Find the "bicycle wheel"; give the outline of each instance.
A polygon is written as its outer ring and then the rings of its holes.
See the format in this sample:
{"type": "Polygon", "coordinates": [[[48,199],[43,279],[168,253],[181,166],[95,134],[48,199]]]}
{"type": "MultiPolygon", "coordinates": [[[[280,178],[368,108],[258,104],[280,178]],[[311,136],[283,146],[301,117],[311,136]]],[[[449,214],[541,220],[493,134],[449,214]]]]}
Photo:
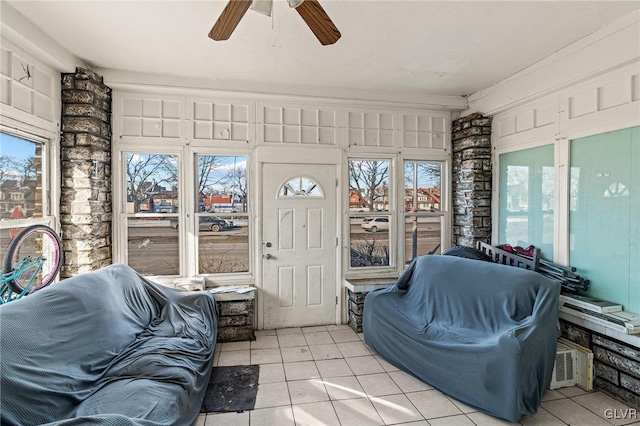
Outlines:
{"type": "Polygon", "coordinates": [[[18,273],[7,283],[13,292],[22,293],[26,288],[30,292],[36,291],[50,284],[55,278],[61,266],[62,248],[61,240],[53,229],[45,225],[32,225],[22,229],[9,244],[3,262],[3,270],[7,273],[18,270],[18,273]],[[26,259],[31,259],[25,262],[21,262],[26,259]]]}

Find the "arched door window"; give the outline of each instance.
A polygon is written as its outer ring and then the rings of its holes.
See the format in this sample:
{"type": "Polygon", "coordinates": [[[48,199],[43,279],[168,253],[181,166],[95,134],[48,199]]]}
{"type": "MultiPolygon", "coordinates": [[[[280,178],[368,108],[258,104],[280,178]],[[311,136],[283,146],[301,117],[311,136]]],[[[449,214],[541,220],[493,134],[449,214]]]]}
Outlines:
{"type": "Polygon", "coordinates": [[[324,193],[321,186],[312,178],[300,176],[290,179],[281,186],[278,192],[278,198],[287,197],[315,197],[324,198],[324,193]]]}

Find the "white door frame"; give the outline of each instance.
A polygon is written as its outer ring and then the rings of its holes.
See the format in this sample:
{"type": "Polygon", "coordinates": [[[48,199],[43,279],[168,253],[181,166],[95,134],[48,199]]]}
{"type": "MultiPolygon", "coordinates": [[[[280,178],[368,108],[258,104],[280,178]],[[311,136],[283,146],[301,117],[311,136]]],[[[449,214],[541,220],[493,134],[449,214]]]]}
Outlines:
{"type": "Polygon", "coordinates": [[[343,188],[341,169],[343,164],[343,152],[339,149],[314,149],[291,147],[268,147],[260,146],[255,149],[257,169],[253,175],[254,187],[258,190],[254,199],[257,203],[255,220],[256,228],[254,243],[255,263],[255,279],[258,290],[257,295],[256,329],[260,330],[264,329],[264,301],[259,292],[263,289],[263,260],[264,248],[262,244],[262,238],[264,227],[263,216],[264,212],[263,201],[263,191],[261,179],[263,172],[264,163],[315,164],[335,165],[336,189],[336,236],[338,243],[335,263],[336,271],[336,290],[337,300],[335,316],[335,324],[340,324],[342,320],[342,307],[344,300],[342,281],[342,253],[343,249],[342,232],[343,188]]]}

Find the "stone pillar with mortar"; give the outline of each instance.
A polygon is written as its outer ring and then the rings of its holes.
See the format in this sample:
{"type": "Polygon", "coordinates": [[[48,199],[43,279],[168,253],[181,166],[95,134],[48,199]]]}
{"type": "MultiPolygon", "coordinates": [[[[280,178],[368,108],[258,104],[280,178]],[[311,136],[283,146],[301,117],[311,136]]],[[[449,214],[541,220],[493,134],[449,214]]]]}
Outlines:
{"type": "Polygon", "coordinates": [[[64,257],[64,262],[60,276],[64,278],[95,270],[112,263],[112,252],[111,147],[111,110],[112,96],[111,89],[105,85],[101,76],[87,69],[77,68],[75,73],[62,74],[61,190],[60,218],[61,222],[64,257]]]}
{"type": "Polygon", "coordinates": [[[490,242],[491,232],[492,167],[491,154],[491,118],[475,113],[458,119],[453,122],[452,131],[452,146],[453,150],[452,165],[453,235],[452,241],[453,245],[474,247],[478,241],[490,242]]]}

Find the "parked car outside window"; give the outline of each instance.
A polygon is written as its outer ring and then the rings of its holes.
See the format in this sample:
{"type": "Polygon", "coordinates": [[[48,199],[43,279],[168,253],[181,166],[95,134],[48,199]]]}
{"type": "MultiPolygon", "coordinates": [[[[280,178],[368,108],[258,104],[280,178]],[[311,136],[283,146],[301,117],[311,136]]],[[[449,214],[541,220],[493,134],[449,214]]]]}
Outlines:
{"type": "MultiPolygon", "coordinates": [[[[211,216],[201,216],[199,220],[199,231],[207,231],[218,232],[233,227],[233,222],[228,220],[223,219],[219,217],[211,216]]],[[[178,219],[170,219],[170,227],[177,229],[178,227],[178,219]]]]}
{"type": "Polygon", "coordinates": [[[371,232],[376,232],[379,230],[389,230],[389,217],[375,217],[373,218],[367,218],[363,219],[361,226],[364,229],[371,232]]]}

